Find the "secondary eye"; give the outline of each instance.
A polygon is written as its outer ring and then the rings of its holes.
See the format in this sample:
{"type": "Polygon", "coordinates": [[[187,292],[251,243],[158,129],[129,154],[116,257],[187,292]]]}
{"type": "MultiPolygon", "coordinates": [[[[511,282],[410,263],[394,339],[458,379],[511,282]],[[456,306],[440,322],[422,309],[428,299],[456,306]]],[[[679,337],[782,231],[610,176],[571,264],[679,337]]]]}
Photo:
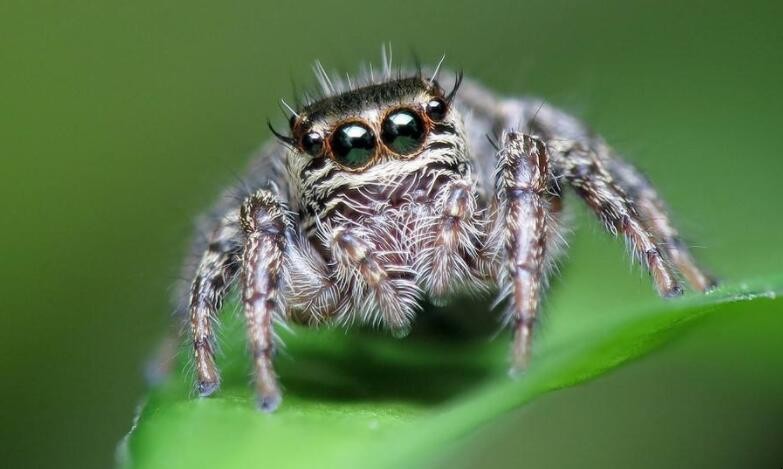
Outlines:
{"type": "Polygon", "coordinates": [[[427,103],[426,108],[427,115],[434,121],[439,121],[446,117],[447,110],[447,106],[446,102],[439,98],[435,98],[427,103]]]}
{"type": "Polygon", "coordinates": [[[370,129],[364,125],[359,123],[349,123],[341,126],[335,130],[331,138],[331,149],[335,160],[342,165],[354,169],[363,167],[371,160],[375,152],[376,144],[376,140],[374,135],[370,129]]]}
{"type": "Polygon", "coordinates": [[[418,149],[424,140],[425,130],[423,122],[419,115],[413,111],[405,109],[401,109],[393,112],[383,121],[381,132],[381,137],[384,144],[396,153],[403,155],[409,154],[418,149]]]}
{"type": "Polygon", "coordinates": [[[301,143],[303,150],[312,156],[319,156],[323,148],[323,137],[319,133],[315,132],[309,132],[302,137],[301,143]]]}

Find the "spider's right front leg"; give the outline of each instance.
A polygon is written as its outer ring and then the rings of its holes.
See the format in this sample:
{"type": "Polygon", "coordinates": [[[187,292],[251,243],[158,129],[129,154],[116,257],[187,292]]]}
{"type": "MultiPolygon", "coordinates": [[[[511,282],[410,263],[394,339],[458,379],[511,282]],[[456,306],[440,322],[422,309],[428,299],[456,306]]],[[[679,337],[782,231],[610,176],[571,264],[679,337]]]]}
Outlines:
{"type": "Polygon", "coordinates": [[[246,198],[240,209],[231,210],[210,237],[207,249],[203,255],[192,284],[189,307],[198,391],[201,396],[209,396],[217,390],[220,382],[218,370],[215,364],[215,336],[213,319],[221,308],[223,299],[241,264],[242,268],[241,296],[252,354],[259,407],[265,411],[273,411],[282,399],[272,362],[275,348],[273,321],[289,307],[295,308],[305,322],[318,322],[333,315],[336,306],[336,286],[330,281],[326,265],[309,246],[301,245],[294,234],[294,222],[287,213],[285,207],[270,190],[260,190],[246,198]],[[291,287],[287,295],[281,291],[285,283],[291,287]]]}
{"type": "Polygon", "coordinates": [[[274,411],[281,403],[281,394],[272,362],[275,348],[275,339],[273,329],[273,320],[285,311],[283,296],[280,291],[287,239],[294,228],[284,207],[273,193],[267,190],[259,190],[244,201],[240,213],[240,223],[245,233],[246,237],[242,260],[243,269],[241,298],[246,319],[249,340],[253,358],[257,396],[260,409],[269,412],[274,411]]]}

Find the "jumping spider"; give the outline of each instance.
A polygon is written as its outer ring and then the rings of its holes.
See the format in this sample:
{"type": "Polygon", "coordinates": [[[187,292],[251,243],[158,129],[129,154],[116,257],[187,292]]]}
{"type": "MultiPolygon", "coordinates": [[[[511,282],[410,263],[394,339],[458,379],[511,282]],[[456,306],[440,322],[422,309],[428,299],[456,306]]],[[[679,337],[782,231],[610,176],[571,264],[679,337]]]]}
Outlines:
{"type": "Polygon", "coordinates": [[[716,283],[698,267],[673,226],[662,200],[648,180],[577,119],[539,100],[501,97],[458,74],[439,84],[437,67],[430,73],[393,74],[387,60],[381,78],[375,81],[371,70],[360,84],[339,80],[316,67],[323,96],[291,111],[290,135],[275,134],[278,138],[265,146],[249,170],[248,189],[234,188],[203,227],[204,240],[193,249],[198,259],[186,299],[199,395],[208,396],[219,388],[220,378],[215,363],[215,317],[230,286],[238,279],[253,358],[259,408],[273,412],[282,400],[272,361],[276,342],[272,322],[288,320],[311,325],[360,323],[384,326],[401,335],[407,331],[424,296],[437,304],[460,292],[488,293],[496,289],[505,304],[505,318],[513,332],[512,371],[524,369],[529,361],[532,334],[543,289],[561,242],[559,221],[564,188],[571,187],[613,235],[624,235],[635,258],[648,270],[661,297],[682,295],[678,273],[696,290],[706,292],[716,283]],[[493,143],[487,135],[500,135],[499,143],[493,143]]]}

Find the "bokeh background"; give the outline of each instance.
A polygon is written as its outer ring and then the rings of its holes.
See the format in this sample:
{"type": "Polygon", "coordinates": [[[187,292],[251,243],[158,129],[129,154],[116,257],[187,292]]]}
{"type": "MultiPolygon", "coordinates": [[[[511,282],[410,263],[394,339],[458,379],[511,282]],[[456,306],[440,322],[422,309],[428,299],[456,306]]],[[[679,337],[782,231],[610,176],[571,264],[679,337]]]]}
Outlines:
{"type": "MultiPolygon", "coordinates": [[[[3,467],[111,467],[115,444],[129,428],[134,409],[145,390],[141,368],[169,323],[169,294],[192,227],[192,220],[243,168],[250,153],[269,136],[266,118],[281,119],[277,99],[291,96],[291,81],[312,84],[310,65],[316,57],[330,67],[353,72],[363,60],[378,60],[381,43],[390,42],[403,61],[413,49],[426,62],[447,54],[447,62],[505,94],[538,94],[584,118],[649,174],[669,200],[700,258],[729,281],[773,276],[783,271],[781,119],[783,64],[782,9],[778,2],[552,1],[329,2],[73,1],[4,0],[0,5],[0,355],[0,454],[3,467]]],[[[746,324],[740,331],[727,331],[718,323],[654,355],[590,384],[547,396],[459,445],[444,465],[474,466],[492,461],[510,468],[523,460],[532,467],[642,463],[643,455],[661,457],[661,464],[735,466],[750,461],[783,464],[779,443],[782,439],[781,351],[762,345],[748,352],[743,343],[768,344],[772,326],[746,324]]],[[[584,321],[600,320],[601,311],[656,301],[646,279],[630,268],[620,246],[603,236],[595,223],[583,220],[572,240],[573,252],[552,301],[584,310],[584,321]]]]}

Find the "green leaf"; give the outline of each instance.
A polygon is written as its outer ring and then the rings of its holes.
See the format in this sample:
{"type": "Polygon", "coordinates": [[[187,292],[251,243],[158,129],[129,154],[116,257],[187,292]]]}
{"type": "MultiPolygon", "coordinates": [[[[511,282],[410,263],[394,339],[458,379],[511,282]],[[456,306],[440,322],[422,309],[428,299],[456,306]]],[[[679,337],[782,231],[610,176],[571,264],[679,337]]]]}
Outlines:
{"type": "Polygon", "coordinates": [[[656,302],[653,307],[554,333],[545,326],[536,343],[533,365],[523,378],[511,379],[505,375],[508,340],[486,341],[486,335],[460,340],[448,339],[430,333],[399,340],[363,331],[293,329],[281,332],[287,348],[277,362],[285,394],[283,406],[271,416],[257,411],[249,380],[250,373],[244,347],[242,326],[236,315],[225,314],[223,349],[220,365],[224,372],[223,389],[210,399],[192,399],[192,378],[182,369],[150,394],[141,406],[136,423],[120,448],[120,463],[124,468],[367,467],[418,467],[436,457],[443,446],[544,393],[586,381],[652,351],[688,327],[698,327],[700,319],[718,313],[733,314],[746,308],[748,302],[765,303],[780,308],[778,281],[726,288],[705,296],[693,295],[680,300],[656,302]]]}

